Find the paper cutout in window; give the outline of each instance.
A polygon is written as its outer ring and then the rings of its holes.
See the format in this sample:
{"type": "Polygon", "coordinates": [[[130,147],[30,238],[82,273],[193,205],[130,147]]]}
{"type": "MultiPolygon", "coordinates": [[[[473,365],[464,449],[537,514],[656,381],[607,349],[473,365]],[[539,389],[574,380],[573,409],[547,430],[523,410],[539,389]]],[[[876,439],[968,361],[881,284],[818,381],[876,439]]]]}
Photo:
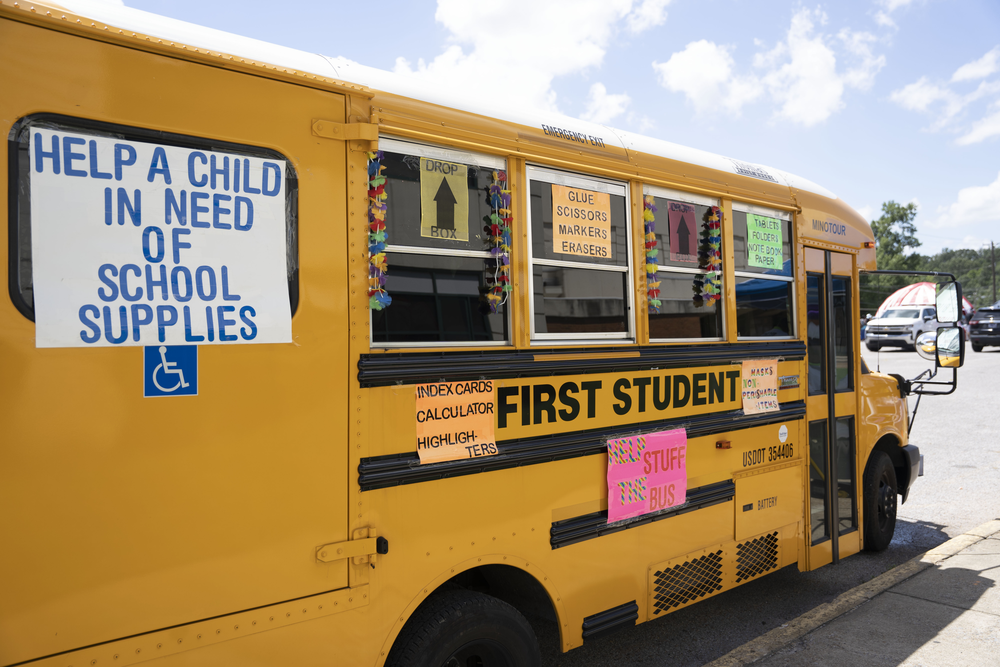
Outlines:
{"type": "Polygon", "coordinates": [[[696,214],[694,205],[675,202],[668,202],[669,257],[670,261],[698,264],[697,248],[699,241],[699,226],[696,220],[696,214]]]}
{"type": "Polygon", "coordinates": [[[468,242],[469,238],[468,167],[464,165],[427,158],[420,158],[421,228],[421,237],[468,242]]]}

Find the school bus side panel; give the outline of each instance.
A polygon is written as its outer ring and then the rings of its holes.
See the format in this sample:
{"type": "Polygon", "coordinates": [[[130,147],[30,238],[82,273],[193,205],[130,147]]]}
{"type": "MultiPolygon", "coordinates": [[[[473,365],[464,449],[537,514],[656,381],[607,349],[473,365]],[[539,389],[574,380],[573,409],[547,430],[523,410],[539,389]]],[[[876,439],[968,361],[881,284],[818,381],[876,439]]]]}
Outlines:
{"type": "MultiPolygon", "coordinates": [[[[345,379],[348,374],[345,312],[345,145],[310,134],[312,118],[344,122],[344,99],[340,95],[165,57],[0,18],[5,65],[0,72],[0,119],[5,135],[19,118],[36,113],[50,113],[262,147],[283,153],[298,175],[300,298],[292,329],[294,344],[201,346],[199,396],[143,399],[141,348],[35,349],[34,326],[7,298],[6,271],[0,309],[0,424],[0,545],[0,663],[7,664],[135,634],[344,587],[348,581],[345,561],[318,564],[313,550],[319,545],[346,539],[345,379]]],[[[7,212],[7,159],[0,163],[2,210],[7,212]]],[[[7,258],[7,234],[1,235],[0,247],[7,258]]]]}

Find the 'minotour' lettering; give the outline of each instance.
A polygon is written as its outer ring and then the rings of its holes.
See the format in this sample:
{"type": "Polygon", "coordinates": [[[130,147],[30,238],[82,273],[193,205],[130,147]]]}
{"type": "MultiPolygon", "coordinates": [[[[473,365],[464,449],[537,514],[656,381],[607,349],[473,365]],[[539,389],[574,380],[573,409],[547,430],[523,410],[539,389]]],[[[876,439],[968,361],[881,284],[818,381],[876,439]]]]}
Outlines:
{"type": "Polygon", "coordinates": [[[813,229],[826,233],[843,236],[846,235],[846,225],[841,223],[836,222],[824,221],[816,219],[812,219],[812,225],[813,229]]]}

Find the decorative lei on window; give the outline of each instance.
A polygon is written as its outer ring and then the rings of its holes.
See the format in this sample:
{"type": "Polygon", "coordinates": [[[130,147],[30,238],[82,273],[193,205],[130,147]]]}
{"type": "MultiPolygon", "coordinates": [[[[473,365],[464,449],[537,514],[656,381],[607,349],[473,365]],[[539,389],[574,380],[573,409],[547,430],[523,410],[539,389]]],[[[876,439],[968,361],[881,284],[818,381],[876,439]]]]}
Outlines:
{"type": "Polygon", "coordinates": [[[722,214],[719,206],[712,206],[708,212],[707,221],[703,235],[702,246],[699,250],[699,261],[701,268],[708,270],[705,274],[695,279],[695,287],[697,294],[694,300],[697,306],[708,306],[721,299],[721,274],[722,270],[721,247],[721,222],[722,214]]]}
{"type": "Polygon", "coordinates": [[[644,210],[643,215],[645,242],[645,266],[647,282],[647,294],[648,312],[653,313],[660,313],[659,309],[662,303],[659,299],[660,289],[659,291],[660,282],[657,278],[656,274],[658,270],[657,259],[658,252],[655,234],[655,213],[657,209],[655,205],[655,198],[651,195],[646,195],[643,199],[644,210]]]}
{"type": "Polygon", "coordinates": [[[381,164],[385,154],[380,150],[375,152],[368,152],[368,210],[369,226],[368,247],[369,269],[369,307],[373,310],[381,310],[390,305],[392,300],[385,288],[387,267],[385,249],[387,241],[385,223],[387,207],[386,201],[387,197],[384,191],[386,179],[381,173],[385,168],[381,164]]]}
{"type": "Polygon", "coordinates": [[[497,313],[500,306],[506,303],[512,290],[510,283],[510,255],[512,240],[512,235],[510,227],[512,220],[510,208],[511,202],[511,194],[509,189],[505,189],[507,178],[505,171],[495,169],[492,173],[492,183],[489,188],[489,202],[493,212],[484,221],[488,223],[483,229],[487,234],[491,257],[486,260],[487,273],[486,280],[487,285],[485,296],[489,312],[497,313]]]}

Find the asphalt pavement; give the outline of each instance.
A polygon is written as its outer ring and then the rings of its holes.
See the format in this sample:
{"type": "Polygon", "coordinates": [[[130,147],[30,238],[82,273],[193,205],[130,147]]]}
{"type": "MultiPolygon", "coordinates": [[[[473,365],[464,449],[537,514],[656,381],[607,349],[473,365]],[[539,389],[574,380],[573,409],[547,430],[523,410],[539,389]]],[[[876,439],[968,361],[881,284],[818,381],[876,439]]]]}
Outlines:
{"type": "MultiPolygon", "coordinates": [[[[531,619],[541,623],[539,637],[543,653],[543,664],[555,667],[594,667],[630,665],[662,665],[666,667],[701,667],[724,657],[744,645],[792,623],[864,585],[874,585],[882,575],[925,557],[933,549],[1000,516],[1000,428],[996,417],[1000,411],[1000,348],[989,348],[977,354],[966,347],[966,365],[958,372],[958,390],[950,396],[924,397],[920,402],[910,439],[925,456],[925,475],[917,480],[905,505],[899,507],[895,538],[886,551],[876,554],[862,553],[812,572],[800,573],[794,565],[640,626],[594,641],[563,655],[558,653],[555,619],[531,619]]],[[[933,365],[913,352],[884,349],[877,353],[862,349],[870,368],[911,378],[933,365]]],[[[886,609],[885,613],[903,613],[907,610],[886,609]]],[[[910,411],[915,407],[915,397],[909,397],[910,411]]],[[[941,376],[950,376],[951,371],[942,369],[941,376]]]]}

